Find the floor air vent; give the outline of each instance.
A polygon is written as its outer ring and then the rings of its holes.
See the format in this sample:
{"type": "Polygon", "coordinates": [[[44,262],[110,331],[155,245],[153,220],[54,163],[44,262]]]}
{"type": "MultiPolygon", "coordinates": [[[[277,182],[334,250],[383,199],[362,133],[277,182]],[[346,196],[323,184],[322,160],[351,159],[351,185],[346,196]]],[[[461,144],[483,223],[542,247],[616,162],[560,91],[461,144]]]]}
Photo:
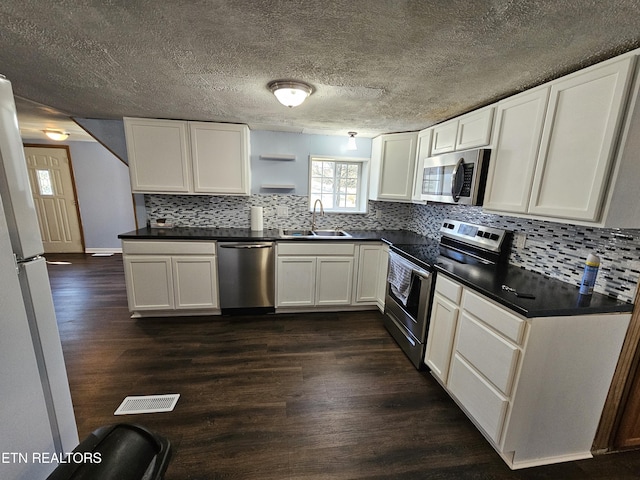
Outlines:
{"type": "Polygon", "coordinates": [[[173,410],[181,394],[168,394],[166,395],[134,396],[127,396],[114,413],[114,415],[140,414],[145,413],[151,413],[168,412],[173,410]]]}

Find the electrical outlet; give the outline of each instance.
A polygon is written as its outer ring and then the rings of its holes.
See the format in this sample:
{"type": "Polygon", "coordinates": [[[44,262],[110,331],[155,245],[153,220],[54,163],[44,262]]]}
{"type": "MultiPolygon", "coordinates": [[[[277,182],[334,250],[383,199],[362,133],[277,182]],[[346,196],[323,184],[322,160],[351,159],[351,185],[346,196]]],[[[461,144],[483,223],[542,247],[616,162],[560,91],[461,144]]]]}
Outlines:
{"type": "Polygon", "coordinates": [[[514,234],[514,244],[515,248],[521,249],[525,248],[526,242],[526,234],[521,232],[519,232],[514,234]]]}
{"type": "Polygon", "coordinates": [[[277,206],[277,216],[280,218],[285,218],[289,216],[289,211],[287,206],[277,206]]]}
{"type": "Polygon", "coordinates": [[[376,218],[377,220],[381,220],[383,216],[383,214],[381,210],[376,210],[376,218]]]}

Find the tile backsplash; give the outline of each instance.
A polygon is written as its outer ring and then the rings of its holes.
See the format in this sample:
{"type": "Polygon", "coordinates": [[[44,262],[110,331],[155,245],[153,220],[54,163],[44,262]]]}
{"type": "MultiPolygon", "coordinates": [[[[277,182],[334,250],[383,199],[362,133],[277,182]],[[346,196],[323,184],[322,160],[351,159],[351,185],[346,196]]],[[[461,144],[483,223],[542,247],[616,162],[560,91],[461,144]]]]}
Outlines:
{"type": "MultiPolygon", "coordinates": [[[[510,263],[576,285],[580,283],[585,260],[589,252],[595,253],[602,259],[595,290],[627,302],[633,301],[637,282],[640,277],[640,230],[603,229],[510,217],[482,212],[482,208],[440,204],[417,205],[401,203],[369,201],[368,214],[335,214],[317,215],[316,223],[319,228],[366,229],[372,230],[405,229],[433,238],[439,238],[439,227],[446,217],[524,233],[527,237],[525,248],[511,248],[510,263]]],[[[149,219],[164,218],[178,226],[191,226],[229,228],[249,228],[251,206],[262,206],[264,210],[264,229],[291,228],[310,228],[311,222],[307,196],[287,195],[255,195],[247,197],[174,195],[145,195],[145,205],[149,219]],[[285,207],[288,212],[287,216],[278,217],[278,207],[285,207]]]]}

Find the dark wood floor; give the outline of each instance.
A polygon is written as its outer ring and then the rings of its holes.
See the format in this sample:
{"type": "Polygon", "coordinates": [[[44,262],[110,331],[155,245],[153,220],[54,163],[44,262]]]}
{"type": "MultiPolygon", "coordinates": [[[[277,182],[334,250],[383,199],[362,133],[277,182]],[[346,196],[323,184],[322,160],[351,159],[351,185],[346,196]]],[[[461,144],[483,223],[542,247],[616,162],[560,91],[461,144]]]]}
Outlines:
{"type": "Polygon", "coordinates": [[[594,459],[512,472],[428,373],[415,370],[385,330],[378,312],[157,319],[131,320],[128,314],[121,256],[99,257],[77,255],[46,255],[49,261],[70,261],[71,265],[49,264],[49,271],[77,420],[81,439],[99,426],[124,421],[145,426],[171,439],[175,454],[166,474],[166,480],[261,479],[324,479],[633,479],[640,478],[640,451],[602,455],[594,459]],[[181,393],[174,412],[116,417],[112,414],[126,395],[181,393]]]}

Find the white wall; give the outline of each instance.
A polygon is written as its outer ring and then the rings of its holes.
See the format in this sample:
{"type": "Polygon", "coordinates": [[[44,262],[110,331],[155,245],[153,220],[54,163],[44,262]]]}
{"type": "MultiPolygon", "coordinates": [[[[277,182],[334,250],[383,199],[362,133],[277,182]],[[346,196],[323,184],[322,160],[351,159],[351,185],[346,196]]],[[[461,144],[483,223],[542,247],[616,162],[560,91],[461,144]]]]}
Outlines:
{"type": "Polygon", "coordinates": [[[65,145],[69,146],[85,243],[85,251],[89,253],[121,251],[121,243],[116,235],[136,229],[128,167],[107,149],[97,142],[40,142],[26,141],[31,145],[65,145]]]}
{"type": "Polygon", "coordinates": [[[132,230],[136,228],[133,210],[133,202],[131,194],[128,166],[123,163],[115,156],[100,144],[92,142],[69,142],[79,204],[84,232],[85,248],[88,252],[122,248],[117,235],[132,230]]]}

